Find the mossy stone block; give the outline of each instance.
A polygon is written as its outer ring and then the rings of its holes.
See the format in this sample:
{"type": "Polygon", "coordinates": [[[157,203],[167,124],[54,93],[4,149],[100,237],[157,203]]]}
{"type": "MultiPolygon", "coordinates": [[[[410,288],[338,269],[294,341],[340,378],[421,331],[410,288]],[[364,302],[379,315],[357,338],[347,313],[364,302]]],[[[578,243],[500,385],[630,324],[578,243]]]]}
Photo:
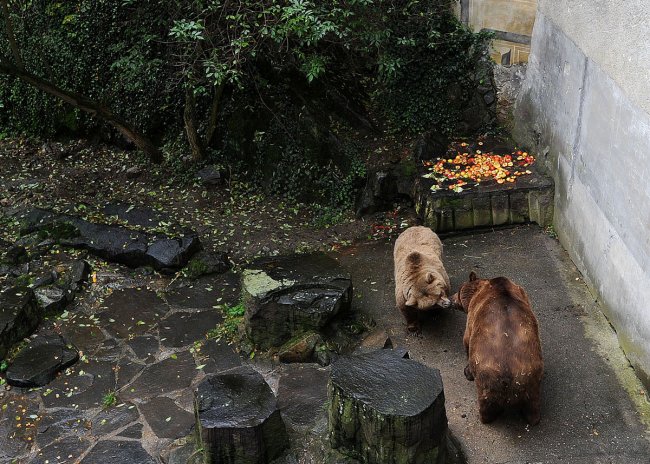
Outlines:
{"type": "Polygon", "coordinates": [[[504,192],[500,192],[491,196],[491,203],[493,226],[508,224],[510,220],[508,195],[504,192]]]}

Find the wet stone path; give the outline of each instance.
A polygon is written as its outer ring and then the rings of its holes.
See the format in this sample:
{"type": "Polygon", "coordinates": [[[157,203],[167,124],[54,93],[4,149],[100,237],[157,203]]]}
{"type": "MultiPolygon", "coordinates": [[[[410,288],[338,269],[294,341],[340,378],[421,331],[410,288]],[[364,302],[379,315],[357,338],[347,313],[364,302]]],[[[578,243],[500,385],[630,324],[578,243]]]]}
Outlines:
{"type": "MultiPolygon", "coordinates": [[[[103,462],[126,463],[154,463],[165,454],[175,440],[189,436],[194,425],[193,388],[207,374],[230,368],[242,362],[239,357],[227,343],[206,340],[206,333],[222,320],[221,312],[214,308],[219,304],[232,304],[239,300],[238,276],[229,273],[200,279],[186,286],[173,283],[166,293],[161,282],[152,281],[147,285],[107,290],[100,285],[75,303],[60,317],[43,323],[38,332],[53,331],[78,348],[81,360],[40,389],[0,388],[0,463],[96,463],[103,462]],[[101,299],[99,293],[109,293],[101,299]]],[[[98,281],[116,279],[116,275],[104,276],[97,274],[98,281]]]]}
{"type": "MultiPolygon", "coordinates": [[[[232,272],[204,277],[189,283],[164,277],[146,276],[124,269],[117,271],[97,271],[97,282],[86,288],[61,316],[43,323],[37,333],[54,332],[79,349],[80,360],[41,389],[0,388],[0,463],[146,463],[185,464],[192,461],[194,446],[185,439],[194,431],[194,391],[207,375],[221,373],[245,364],[262,374],[275,395],[292,446],[275,464],[357,464],[331,450],[327,443],[327,384],[331,369],[314,363],[283,364],[263,356],[243,357],[222,341],[206,340],[206,333],[223,319],[217,305],[235,305],[241,300],[240,276],[232,272]]],[[[468,463],[647,463],[650,452],[648,433],[650,410],[643,390],[617,344],[615,337],[580,276],[559,243],[532,225],[444,239],[445,262],[455,290],[473,269],[483,276],[507,275],[526,288],[539,319],[545,362],[542,420],[538,427],[529,427],[518,415],[506,415],[488,426],[479,423],[475,387],[462,375],[466,361],[462,340],[466,315],[452,310],[429,315],[418,338],[408,334],[403,319],[395,307],[391,242],[361,243],[329,254],[351,273],[354,290],[351,308],[373,322],[369,332],[358,335],[359,351],[385,347],[390,336],[390,346],[427,366],[441,370],[449,429],[468,463]]]]}

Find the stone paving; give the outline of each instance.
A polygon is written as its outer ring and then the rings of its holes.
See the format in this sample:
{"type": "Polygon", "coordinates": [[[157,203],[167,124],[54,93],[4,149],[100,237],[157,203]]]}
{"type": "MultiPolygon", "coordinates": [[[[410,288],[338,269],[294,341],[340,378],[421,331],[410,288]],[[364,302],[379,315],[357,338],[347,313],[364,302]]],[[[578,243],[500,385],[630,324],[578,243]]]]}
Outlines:
{"type": "MultiPolygon", "coordinates": [[[[119,272],[97,272],[97,283],[84,290],[62,316],[43,323],[37,333],[55,332],[79,349],[80,360],[47,385],[39,389],[0,388],[0,463],[192,463],[193,445],[186,440],[194,428],[194,391],[207,374],[220,373],[247,363],[264,376],[276,397],[292,446],[276,464],[348,464],[355,462],[331,450],[327,444],[327,382],[331,368],[311,363],[282,364],[259,355],[254,358],[243,357],[222,341],[206,340],[205,334],[223,318],[216,305],[240,302],[239,276],[232,272],[201,278],[193,282],[171,281],[167,278],[139,275],[125,269],[119,272]]],[[[426,320],[421,337],[409,336],[394,303],[392,268],[392,243],[360,244],[331,254],[351,273],[354,286],[353,308],[377,324],[364,341],[361,351],[391,345],[427,366],[440,369],[444,385],[449,428],[469,463],[561,462],[566,463],[645,463],[650,452],[647,432],[648,412],[647,401],[589,292],[558,243],[533,226],[444,239],[446,263],[455,289],[472,268],[484,276],[508,275],[527,289],[540,320],[546,368],[541,425],[530,428],[519,417],[507,415],[490,426],[478,423],[474,385],[464,379],[465,356],[461,341],[465,317],[461,312],[448,311],[426,320]]]]}
{"type": "Polygon", "coordinates": [[[221,312],[214,308],[219,302],[231,304],[239,300],[238,277],[231,273],[199,279],[189,286],[172,286],[173,290],[164,292],[146,286],[117,289],[94,303],[91,297],[81,301],[58,318],[45,322],[37,333],[56,332],[80,350],[81,360],[44,387],[35,389],[11,388],[0,392],[0,462],[51,463],[90,463],[111,461],[117,463],[154,463],[173,442],[189,435],[194,425],[193,388],[206,374],[229,368],[241,363],[239,356],[224,342],[206,341],[205,334],[222,320],[221,312]],[[115,394],[115,403],[107,407],[106,403],[111,394],[115,394]]]}

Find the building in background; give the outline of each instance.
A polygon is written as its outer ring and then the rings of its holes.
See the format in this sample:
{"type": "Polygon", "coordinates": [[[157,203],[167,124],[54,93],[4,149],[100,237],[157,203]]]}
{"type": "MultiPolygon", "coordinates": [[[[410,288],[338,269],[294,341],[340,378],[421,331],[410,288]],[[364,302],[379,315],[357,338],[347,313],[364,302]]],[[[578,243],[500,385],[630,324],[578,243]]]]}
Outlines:
{"type": "Polygon", "coordinates": [[[495,33],[495,39],[493,43],[492,57],[497,63],[507,66],[528,61],[532,33],[537,6],[537,0],[457,0],[457,13],[462,23],[476,31],[487,30],[495,33]]]}

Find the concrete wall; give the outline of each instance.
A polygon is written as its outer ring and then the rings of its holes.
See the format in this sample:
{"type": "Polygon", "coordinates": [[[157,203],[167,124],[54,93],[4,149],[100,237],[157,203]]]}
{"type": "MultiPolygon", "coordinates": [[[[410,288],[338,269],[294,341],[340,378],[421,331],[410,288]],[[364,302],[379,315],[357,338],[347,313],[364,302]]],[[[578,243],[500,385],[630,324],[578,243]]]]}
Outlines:
{"type": "Polygon", "coordinates": [[[602,300],[622,346],[642,381],[650,388],[650,121],[649,30],[645,27],[650,21],[650,4],[640,0],[621,1],[607,0],[540,0],[532,41],[527,74],[515,108],[515,137],[537,151],[556,181],[554,224],[560,239],[589,283],[602,300]]]}
{"type": "Polygon", "coordinates": [[[462,22],[476,31],[486,29],[494,32],[495,36],[492,46],[492,57],[497,63],[506,65],[527,62],[530,50],[530,38],[534,24],[537,0],[457,0],[457,12],[462,22]]]}

